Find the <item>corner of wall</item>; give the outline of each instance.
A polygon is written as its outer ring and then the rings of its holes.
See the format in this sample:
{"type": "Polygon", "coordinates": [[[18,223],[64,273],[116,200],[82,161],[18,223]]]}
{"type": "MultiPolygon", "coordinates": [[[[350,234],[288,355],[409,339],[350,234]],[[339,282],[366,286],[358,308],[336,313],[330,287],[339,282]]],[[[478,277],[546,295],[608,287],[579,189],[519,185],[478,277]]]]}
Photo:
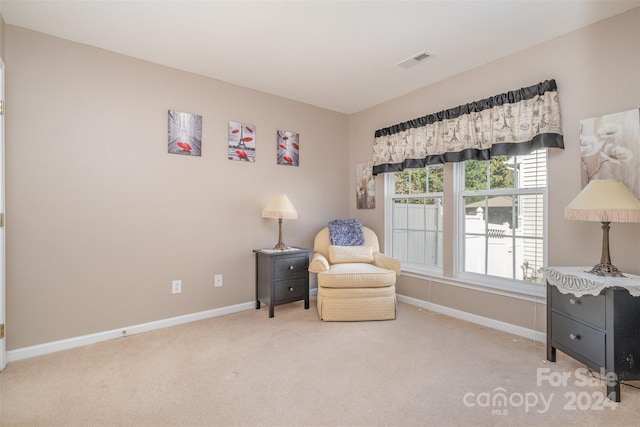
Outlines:
{"type": "Polygon", "coordinates": [[[3,17],[1,13],[0,14],[0,56],[4,61],[5,55],[5,27],[6,25],[3,17]]]}

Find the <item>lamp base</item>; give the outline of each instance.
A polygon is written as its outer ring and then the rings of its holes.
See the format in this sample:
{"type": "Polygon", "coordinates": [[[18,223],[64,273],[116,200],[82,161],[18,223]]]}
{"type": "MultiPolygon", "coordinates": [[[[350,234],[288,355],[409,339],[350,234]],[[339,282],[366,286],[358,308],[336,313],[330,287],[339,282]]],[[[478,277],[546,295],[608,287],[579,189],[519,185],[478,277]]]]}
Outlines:
{"type": "Polygon", "coordinates": [[[288,249],[288,246],[282,242],[281,241],[276,244],[273,249],[278,250],[283,250],[288,249]]]}
{"type": "Polygon", "coordinates": [[[284,243],[282,239],[282,219],[279,219],[279,238],[278,242],[274,248],[272,249],[279,250],[284,250],[288,248],[284,243]]]}
{"type": "Polygon", "coordinates": [[[609,247],[609,239],[610,221],[601,221],[601,227],[603,231],[602,250],[600,263],[596,264],[589,273],[595,274],[601,276],[621,277],[625,277],[611,262],[609,247]]]}
{"type": "Polygon", "coordinates": [[[599,263],[594,266],[589,272],[590,273],[602,276],[621,277],[625,277],[619,269],[613,265],[609,263],[599,263]]]}

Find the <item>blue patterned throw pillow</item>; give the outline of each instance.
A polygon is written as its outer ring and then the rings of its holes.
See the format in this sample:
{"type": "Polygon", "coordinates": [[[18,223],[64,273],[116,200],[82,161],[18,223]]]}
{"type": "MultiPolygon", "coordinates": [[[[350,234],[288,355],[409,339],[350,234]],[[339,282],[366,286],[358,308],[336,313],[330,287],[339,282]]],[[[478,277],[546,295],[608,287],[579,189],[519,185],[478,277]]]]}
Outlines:
{"type": "Polygon", "coordinates": [[[331,245],[344,246],[360,246],[364,245],[364,236],[361,222],[357,219],[346,219],[344,220],[333,220],[328,223],[329,233],[331,245]]]}

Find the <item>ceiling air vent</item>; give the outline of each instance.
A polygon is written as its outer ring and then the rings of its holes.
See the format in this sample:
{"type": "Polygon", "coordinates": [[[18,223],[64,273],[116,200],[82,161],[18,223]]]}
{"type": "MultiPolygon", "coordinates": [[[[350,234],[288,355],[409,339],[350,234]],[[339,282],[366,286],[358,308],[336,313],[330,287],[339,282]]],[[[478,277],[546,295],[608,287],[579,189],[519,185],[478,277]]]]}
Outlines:
{"type": "Polygon", "coordinates": [[[420,63],[430,57],[429,53],[423,51],[404,60],[397,64],[401,67],[407,69],[412,67],[420,63]]]}

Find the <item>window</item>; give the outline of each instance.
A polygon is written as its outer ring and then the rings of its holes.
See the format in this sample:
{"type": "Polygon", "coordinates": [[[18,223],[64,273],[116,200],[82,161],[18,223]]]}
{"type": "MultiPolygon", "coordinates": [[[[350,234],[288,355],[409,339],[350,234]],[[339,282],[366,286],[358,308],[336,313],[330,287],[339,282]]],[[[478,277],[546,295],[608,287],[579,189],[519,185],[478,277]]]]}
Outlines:
{"type": "Polygon", "coordinates": [[[456,165],[458,182],[462,189],[459,193],[458,206],[461,206],[458,245],[460,254],[458,267],[461,272],[471,273],[537,283],[542,281],[542,269],[545,259],[544,240],[545,228],[544,224],[546,192],[546,149],[541,149],[527,155],[511,157],[497,157],[487,161],[468,161],[456,165]]]}
{"type": "Polygon", "coordinates": [[[456,271],[460,281],[526,293],[535,292],[522,287],[523,282],[542,283],[542,269],[546,260],[545,235],[547,149],[540,149],[526,155],[497,157],[487,161],[472,160],[453,164],[453,184],[444,189],[444,166],[438,165],[386,174],[386,251],[401,261],[404,270],[412,273],[442,275],[443,267],[450,271],[456,271]],[[443,243],[446,239],[455,249],[452,266],[443,266],[443,243]],[[445,212],[442,205],[443,197],[451,197],[457,212],[445,212]],[[452,230],[443,230],[443,216],[456,217],[455,225],[452,230]]]}
{"type": "Polygon", "coordinates": [[[419,270],[424,267],[442,267],[442,253],[443,231],[442,221],[443,173],[443,165],[437,165],[419,169],[408,169],[404,171],[388,174],[387,188],[391,189],[390,196],[387,200],[388,205],[387,226],[391,236],[390,243],[390,248],[392,255],[401,261],[404,268],[412,266],[419,270]]]}

